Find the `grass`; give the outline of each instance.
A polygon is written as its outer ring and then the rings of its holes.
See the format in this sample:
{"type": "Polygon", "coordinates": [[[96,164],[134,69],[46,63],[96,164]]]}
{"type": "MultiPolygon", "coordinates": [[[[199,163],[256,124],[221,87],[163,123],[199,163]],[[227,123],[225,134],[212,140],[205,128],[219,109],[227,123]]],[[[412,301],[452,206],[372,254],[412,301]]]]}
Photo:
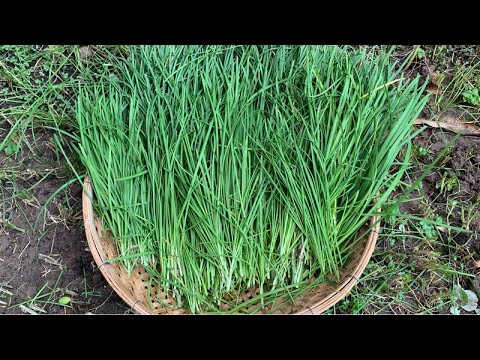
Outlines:
{"type": "Polygon", "coordinates": [[[421,63],[432,69],[430,72],[430,77],[435,88],[435,92],[432,103],[428,105],[429,112],[433,119],[438,119],[443,115],[448,115],[452,110],[463,113],[465,120],[471,121],[479,125],[480,107],[480,99],[479,95],[480,85],[480,58],[477,46],[443,46],[432,46],[424,47],[425,58],[421,63]],[[435,61],[436,65],[435,72],[431,63],[435,61]]]}
{"type": "MultiPolygon", "coordinates": [[[[392,220],[385,219],[377,248],[358,286],[354,288],[349,296],[334,307],[329,313],[373,314],[382,313],[405,314],[431,314],[447,311],[455,303],[454,286],[459,283],[465,288],[471,287],[471,282],[475,277],[475,272],[466,260],[471,254],[466,248],[456,243],[452,238],[459,234],[453,232],[446,236],[442,226],[433,226],[424,222],[398,217],[392,220]]],[[[424,215],[427,219],[436,216],[433,212],[429,215],[424,215]]]]}
{"type": "MultiPolygon", "coordinates": [[[[75,175],[66,163],[58,142],[54,140],[52,133],[58,134],[64,152],[75,168],[81,172],[78,158],[72,153],[70,135],[74,130],[73,104],[69,101],[75,96],[76,86],[71,86],[84,71],[92,78],[100,79],[108,68],[101,64],[109,64],[112,57],[124,56],[130,47],[113,47],[91,46],[92,54],[83,59],[79,46],[0,46],[0,153],[0,188],[2,196],[1,218],[26,230],[24,234],[0,224],[0,236],[6,232],[18,239],[30,236],[32,229],[28,223],[16,219],[27,219],[33,226],[36,217],[31,218],[29,208],[39,214],[38,206],[44,210],[35,229],[35,248],[47,242],[49,248],[55,225],[51,216],[55,207],[45,206],[46,198],[36,192],[47,185],[55,189],[71,180],[72,182],[50,199],[53,204],[62,204],[64,215],[69,219],[68,226],[81,227],[81,215],[68,194],[74,183],[75,175]],[[54,151],[53,162],[46,165],[42,155],[44,142],[54,151]]],[[[471,245],[478,241],[478,233],[468,234],[463,245],[457,232],[444,233],[435,225],[426,226],[418,220],[396,217],[391,224],[385,224],[376,251],[360,283],[344,301],[338,304],[331,312],[346,313],[449,313],[449,308],[455,300],[454,286],[458,285],[466,289],[474,289],[475,279],[465,274],[478,276],[478,271],[473,265],[471,245]],[[418,246],[426,252],[413,259],[407,254],[418,246]],[[432,256],[428,252],[432,245],[435,249],[432,256]],[[437,238],[429,238],[436,233],[437,238]]],[[[445,77],[440,87],[444,93],[432,95],[426,109],[432,117],[437,117],[442,112],[467,110],[466,119],[478,120],[478,108],[464,101],[462,93],[476,86],[478,53],[473,46],[422,46],[425,56],[420,59],[416,54],[407,70],[402,72],[406,77],[425,66],[445,77]]],[[[437,181],[441,187],[441,176],[446,172],[446,181],[454,177],[459,177],[459,187],[449,189],[444,185],[444,195],[448,197],[447,207],[438,195],[431,196],[432,190],[427,188],[416,194],[422,204],[422,211],[413,211],[408,208],[398,209],[398,213],[413,214],[435,221],[440,215],[443,222],[456,226],[474,229],[479,215],[479,201],[468,199],[461,193],[464,170],[449,170],[447,155],[431,173],[439,173],[440,177],[437,181]]],[[[412,169],[416,166],[424,169],[438,149],[419,143],[412,150],[412,169]]],[[[416,171],[408,170],[401,181],[412,184],[418,175],[416,171]]],[[[403,63],[415,49],[410,47],[399,47],[392,57],[406,49],[406,57],[399,57],[403,63]]],[[[12,297],[0,291],[0,306],[8,306],[12,297]]],[[[0,284],[3,288],[14,295],[19,290],[0,284]]],[[[0,253],[0,262],[8,261],[9,254],[0,253]]],[[[27,242],[18,245],[17,256],[27,242]]],[[[98,289],[84,290],[78,290],[87,294],[98,289]]],[[[89,300],[95,303],[97,296],[92,296],[89,300]]],[[[22,267],[29,267],[30,263],[26,261],[22,267]]]]}

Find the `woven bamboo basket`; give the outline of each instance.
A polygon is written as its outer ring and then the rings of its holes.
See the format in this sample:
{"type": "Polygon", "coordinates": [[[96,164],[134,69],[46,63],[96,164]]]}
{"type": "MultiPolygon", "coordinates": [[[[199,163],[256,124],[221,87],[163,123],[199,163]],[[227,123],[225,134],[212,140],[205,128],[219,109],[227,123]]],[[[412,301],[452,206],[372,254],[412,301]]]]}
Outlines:
{"type": "MultiPolygon", "coordinates": [[[[176,309],[176,304],[173,298],[160,292],[154,285],[150,285],[151,289],[149,291],[149,275],[140,265],[129,275],[119,262],[107,262],[107,259],[118,257],[118,253],[114,241],[108,237],[112,234],[108,230],[104,232],[99,218],[95,213],[90,199],[94,196],[89,178],[85,178],[82,200],[84,222],[87,241],[95,262],[106,280],[118,295],[136,312],[140,314],[185,314],[189,312],[185,309],[176,309]]],[[[256,313],[273,314],[319,314],[325,311],[346,296],[352,288],[358,281],[373,253],[378,235],[380,225],[379,216],[370,218],[370,223],[365,225],[358,233],[364,233],[370,227],[374,226],[371,231],[356,243],[349,262],[340,270],[340,280],[324,282],[294,299],[294,303],[281,299],[256,313]]],[[[241,297],[240,302],[248,300],[259,294],[257,289],[250,289],[241,297]]]]}

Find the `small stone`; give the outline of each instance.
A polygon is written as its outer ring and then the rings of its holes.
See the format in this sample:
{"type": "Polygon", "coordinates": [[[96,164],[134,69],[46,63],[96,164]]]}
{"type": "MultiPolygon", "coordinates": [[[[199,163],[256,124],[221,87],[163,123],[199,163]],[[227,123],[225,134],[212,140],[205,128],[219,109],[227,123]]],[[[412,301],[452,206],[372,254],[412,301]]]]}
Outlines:
{"type": "Polygon", "coordinates": [[[86,59],[92,55],[93,53],[90,47],[89,46],[85,46],[80,48],[80,55],[81,59],[85,60],[86,59]]]}

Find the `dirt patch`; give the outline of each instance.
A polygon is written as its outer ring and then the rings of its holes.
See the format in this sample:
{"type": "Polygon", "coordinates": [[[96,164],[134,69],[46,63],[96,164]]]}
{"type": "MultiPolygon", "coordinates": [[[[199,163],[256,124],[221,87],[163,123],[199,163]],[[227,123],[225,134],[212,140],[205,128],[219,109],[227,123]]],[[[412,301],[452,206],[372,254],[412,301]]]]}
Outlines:
{"type": "MultiPolygon", "coordinates": [[[[480,251],[480,138],[471,136],[461,136],[441,161],[443,168],[433,172],[422,182],[425,190],[425,195],[437,214],[449,219],[454,226],[465,226],[474,232],[470,235],[460,234],[452,238],[456,243],[465,247],[469,251],[473,252],[478,259],[480,251]]],[[[425,162],[433,161],[433,159],[444,147],[453,136],[452,134],[428,129],[414,140],[417,145],[428,148],[433,152],[426,156],[425,162]]]]}
{"type": "Polygon", "coordinates": [[[0,313],[12,314],[26,312],[17,304],[22,304],[38,314],[44,312],[51,313],[125,313],[129,309],[108,285],[94,263],[86,242],[81,214],[81,186],[75,183],[56,196],[49,204],[45,217],[41,217],[36,228],[33,227],[43,205],[56,190],[67,181],[64,166],[52,149],[51,134],[41,133],[35,138],[33,153],[25,147],[25,157],[15,159],[0,155],[0,167],[4,170],[0,185],[2,200],[0,234],[0,313]],[[59,304],[57,300],[67,295],[71,300],[69,304],[65,306],[59,304]]]}

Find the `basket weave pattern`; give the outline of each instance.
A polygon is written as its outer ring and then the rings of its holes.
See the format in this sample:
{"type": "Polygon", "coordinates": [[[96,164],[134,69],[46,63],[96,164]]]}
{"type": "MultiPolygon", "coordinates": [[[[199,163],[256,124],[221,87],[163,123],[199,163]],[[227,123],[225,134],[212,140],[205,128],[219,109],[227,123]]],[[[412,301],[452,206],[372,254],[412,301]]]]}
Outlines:
{"type": "MultiPolygon", "coordinates": [[[[149,276],[140,265],[129,275],[119,262],[107,262],[107,260],[119,256],[113,239],[108,238],[110,234],[108,230],[105,237],[100,219],[95,213],[90,199],[93,195],[92,187],[89,179],[87,177],[84,182],[84,191],[82,196],[83,214],[87,241],[95,262],[106,280],[118,295],[135,311],[140,314],[185,314],[189,312],[185,309],[178,309],[174,299],[170,296],[159,291],[155,285],[149,283],[149,276]]],[[[356,244],[350,260],[340,271],[340,277],[338,281],[329,283],[324,282],[294,299],[294,303],[289,300],[280,299],[257,313],[290,314],[320,314],[345,297],[358,281],[372,255],[376,242],[380,225],[379,216],[371,217],[369,226],[375,224],[374,228],[356,244]]],[[[247,301],[258,294],[258,289],[251,289],[241,296],[240,302],[247,301]]],[[[364,234],[367,225],[359,232],[364,234]]],[[[258,304],[252,304],[251,309],[256,308],[258,304]]]]}

